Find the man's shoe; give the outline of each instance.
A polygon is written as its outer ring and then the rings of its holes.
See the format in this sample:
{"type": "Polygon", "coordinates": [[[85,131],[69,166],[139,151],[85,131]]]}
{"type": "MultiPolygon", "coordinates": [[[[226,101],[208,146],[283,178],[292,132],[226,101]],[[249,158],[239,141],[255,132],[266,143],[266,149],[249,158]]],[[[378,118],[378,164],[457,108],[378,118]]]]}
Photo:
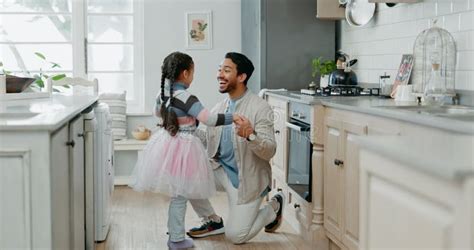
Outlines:
{"type": "Polygon", "coordinates": [[[278,193],[274,195],[272,199],[276,200],[279,204],[280,205],[278,210],[277,213],[276,211],[277,215],[274,221],[269,224],[265,226],[265,232],[269,233],[273,233],[275,231],[280,227],[283,220],[283,216],[282,216],[284,204],[285,197],[283,193],[282,192],[278,192],[278,193]]]}
{"type": "Polygon", "coordinates": [[[220,222],[215,222],[211,220],[210,220],[199,227],[195,227],[191,229],[187,232],[188,236],[192,237],[193,238],[201,238],[213,235],[223,234],[225,231],[222,217],[220,222]]]}

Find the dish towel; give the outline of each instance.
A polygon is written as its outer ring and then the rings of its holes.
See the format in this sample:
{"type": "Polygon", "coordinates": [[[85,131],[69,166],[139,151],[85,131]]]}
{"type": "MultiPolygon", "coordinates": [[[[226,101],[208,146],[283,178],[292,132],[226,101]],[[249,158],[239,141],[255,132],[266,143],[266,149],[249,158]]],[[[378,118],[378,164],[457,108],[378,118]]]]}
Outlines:
{"type": "Polygon", "coordinates": [[[286,91],[288,90],[284,88],[276,89],[271,89],[263,88],[265,89],[261,89],[258,94],[258,95],[260,98],[264,98],[265,93],[268,91],[273,92],[286,91]]]}

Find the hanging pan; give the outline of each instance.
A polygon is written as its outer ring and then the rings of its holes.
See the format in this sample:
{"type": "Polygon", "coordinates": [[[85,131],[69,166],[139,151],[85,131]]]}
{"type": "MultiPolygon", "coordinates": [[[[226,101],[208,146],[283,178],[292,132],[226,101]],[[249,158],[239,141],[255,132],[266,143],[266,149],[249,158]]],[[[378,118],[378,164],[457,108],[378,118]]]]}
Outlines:
{"type": "Polygon", "coordinates": [[[372,18],[374,16],[376,3],[369,3],[368,0],[349,0],[349,1],[346,6],[345,14],[347,22],[352,26],[358,26],[356,27],[362,26],[368,23],[372,18]]]}

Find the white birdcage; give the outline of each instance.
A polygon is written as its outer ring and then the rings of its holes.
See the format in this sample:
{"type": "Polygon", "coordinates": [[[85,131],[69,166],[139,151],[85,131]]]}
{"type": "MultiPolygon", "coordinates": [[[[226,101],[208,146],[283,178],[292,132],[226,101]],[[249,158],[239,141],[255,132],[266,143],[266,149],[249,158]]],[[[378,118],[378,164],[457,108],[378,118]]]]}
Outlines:
{"type": "Polygon", "coordinates": [[[414,65],[412,82],[414,86],[413,90],[416,95],[434,100],[439,101],[448,96],[455,96],[455,80],[456,58],[456,45],[453,37],[447,30],[437,27],[435,20],[432,27],[421,32],[415,40],[414,49],[414,65]]]}

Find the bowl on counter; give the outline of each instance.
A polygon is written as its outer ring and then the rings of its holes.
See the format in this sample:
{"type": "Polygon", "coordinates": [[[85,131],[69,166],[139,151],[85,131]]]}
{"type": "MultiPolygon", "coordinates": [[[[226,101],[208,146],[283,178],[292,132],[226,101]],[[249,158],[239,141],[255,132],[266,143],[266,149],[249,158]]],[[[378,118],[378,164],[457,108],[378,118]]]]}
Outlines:
{"type": "Polygon", "coordinates": [[[33,78],[25,77],[20,77],[8,75],[6,77],[6,93],[20,93],[24,91],[26,89],[37,79],[33,78]]]}
{"type": "Polygon", "coordinates": [[[139,126],[132,131],[132,136],[137,140],[147,140],[151,135],[151,130],[143,126],[139,126]]]}

